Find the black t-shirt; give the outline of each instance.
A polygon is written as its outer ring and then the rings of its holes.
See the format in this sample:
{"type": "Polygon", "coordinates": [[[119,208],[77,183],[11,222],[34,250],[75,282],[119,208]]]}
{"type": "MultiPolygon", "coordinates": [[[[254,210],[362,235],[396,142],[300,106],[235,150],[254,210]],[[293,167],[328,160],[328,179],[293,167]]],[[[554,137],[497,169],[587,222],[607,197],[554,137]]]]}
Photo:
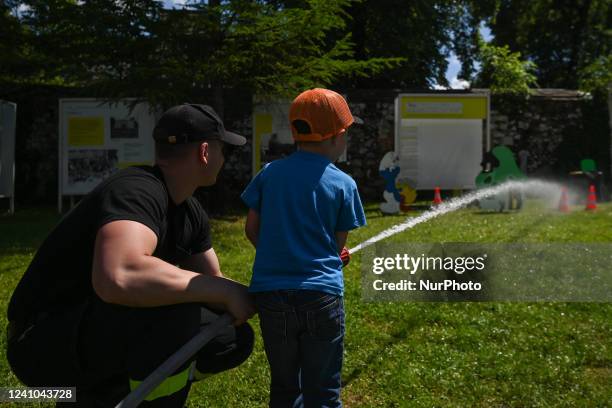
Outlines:
{"type": "Polygon", "coordinates": [[[104,224],[117,220],[132,220],[146,225],[157,235],[158,241],[153,255],[177,266],[189,255],[206,251],[211,248],[210,230],[208,217],[196,199],[191,197],[179,205],[175,205],[168,194],[162,173],[158,167],[142,166],[128,168],[117,172],[99,185],[62,219],[42,244],[15,290],[8,306],[8,320],[14,320],[26,318],[39,311],[59,310],[79,303],[94,293],[91,281],[94,245],[97,232],[104,224]]]}

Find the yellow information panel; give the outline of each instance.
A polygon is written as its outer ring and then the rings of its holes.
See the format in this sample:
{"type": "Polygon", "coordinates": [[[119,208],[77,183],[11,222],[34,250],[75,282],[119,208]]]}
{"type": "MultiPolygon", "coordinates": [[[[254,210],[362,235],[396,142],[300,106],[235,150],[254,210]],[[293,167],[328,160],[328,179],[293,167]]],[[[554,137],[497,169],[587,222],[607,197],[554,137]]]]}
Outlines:
{"type": "Polygon", "coordinates": [[[99,116],[93,117],[72,116],[68,118],[68,146],[100,146],[104,145],[104,117],[99,116]]]}
{"type": "Polygon", "coordinates": [[[271,114],[262,113],[258,113],[254,115],[254,143],[253,150],[254,154],[253,159],[253,174],[256,174],[261,168],[261,156],[259,153],[261,148],[262,136],[273,132],[273,118],[271,114]]]}
{"type": "Polygon", "coordinates": [[[268,114],[255,114],[255,133],[259,135],[272,132],[272,124],[273,120],[272,115],[268,114]]]}
{"type": "Polygon", "coordinates": [[[154,159],[154,141],[151,136],[155,125],[155,113],[147,103],[139,103],[132,105],[133,99],[127,99],[113,103],[103,100],[91,98],[68,98],[59,100],[59,140],[58,209],[61,213],[63,195],[84,195],[90,192],[101,182],[120,169],[133,165],[152,164],[154,159]]]}
{"type": "Polygon", "coordinates": [[[118,169],[122,169],[133,166],[138,166],[151,165],[151,162],[146,162],[142,161],[144,162],[121,162],[117,163],[117,167],[118,169]]]}
{"type": "Polygon", "coordinates": [[[400,99],[400,111],[401,119],[487,119],[487,95],[469,97],[459,96],[402,96],[400,99]]]}

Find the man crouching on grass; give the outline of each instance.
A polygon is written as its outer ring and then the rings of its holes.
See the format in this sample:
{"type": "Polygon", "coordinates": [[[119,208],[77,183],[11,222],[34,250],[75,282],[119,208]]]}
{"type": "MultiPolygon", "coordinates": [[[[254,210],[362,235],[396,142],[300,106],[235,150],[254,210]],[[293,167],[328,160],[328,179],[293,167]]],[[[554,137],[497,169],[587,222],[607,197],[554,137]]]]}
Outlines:
{"type": "Polygon", "coordinates": [[[192,381],[238,366],[247,359],[253,348],[253,331],[246,321],[254,315],[255,309],[245,286],[223,276],[211,240],[208,216],[192,195],[196,188],[214,184],[224,161],[224,144],[243,145],[246,138],[225,130],[221,118],[207,105],[184,104],[165,111],[155,128],[156,166],[132,167],[119,171],[103,182],[63,218],[42,244],[13,294],[8,309],[8,361],[15,375],[28,386],[77,386],[77,403],[69,406],[92,407],[113,407],[170,356],[225,310],[235,318],[234,326],[229,326],[154,390],[140,406],[146,407],[184,407],[192,381]]]}

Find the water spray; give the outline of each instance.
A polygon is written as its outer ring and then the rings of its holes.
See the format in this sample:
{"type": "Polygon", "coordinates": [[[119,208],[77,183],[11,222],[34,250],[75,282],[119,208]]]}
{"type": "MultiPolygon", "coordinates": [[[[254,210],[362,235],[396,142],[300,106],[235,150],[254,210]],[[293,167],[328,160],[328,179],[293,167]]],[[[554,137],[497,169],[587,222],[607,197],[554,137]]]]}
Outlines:
{"type": "Polygon", "coordinates": [[[405,221],[379,233],[354,247],[349,250],[352,255],[364,248],[386,238],[411,228],[419,224],[437,217],[462,208],[477,200],[516,189],[526,190],[534,195],[543,196],[552,202],[555,198],[558,200],[559,192],[562,188],[561,184],[539,180],[527,180],[525,181],[508,181],[495,186],[477,190],[461,197],[454,198],[440,204],[431,210],[424,213],[416,217],[409,218],[405,221]]]}

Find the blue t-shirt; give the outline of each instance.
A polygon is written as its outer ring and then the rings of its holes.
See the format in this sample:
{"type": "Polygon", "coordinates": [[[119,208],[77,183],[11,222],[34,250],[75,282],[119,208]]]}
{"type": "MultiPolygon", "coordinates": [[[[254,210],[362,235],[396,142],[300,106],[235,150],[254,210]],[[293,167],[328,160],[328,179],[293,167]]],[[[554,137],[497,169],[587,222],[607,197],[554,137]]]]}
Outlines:
{"type": "Polygon", "coordinates": [[[342,263],[340,259],[335,237],[336,231],[348,231],[366,224],[365,216],[356,185],[352,178],[340,170],[325,157],[315,153],[298,151],[284,159],[275,161],[265,166],[248,185],[241,197],[248,207],[258,212],[260,216],[260,227],[250,288],[251,292],[287,289],[301,289],[316,290],[339,295],[343,293],[342,263]]]}

